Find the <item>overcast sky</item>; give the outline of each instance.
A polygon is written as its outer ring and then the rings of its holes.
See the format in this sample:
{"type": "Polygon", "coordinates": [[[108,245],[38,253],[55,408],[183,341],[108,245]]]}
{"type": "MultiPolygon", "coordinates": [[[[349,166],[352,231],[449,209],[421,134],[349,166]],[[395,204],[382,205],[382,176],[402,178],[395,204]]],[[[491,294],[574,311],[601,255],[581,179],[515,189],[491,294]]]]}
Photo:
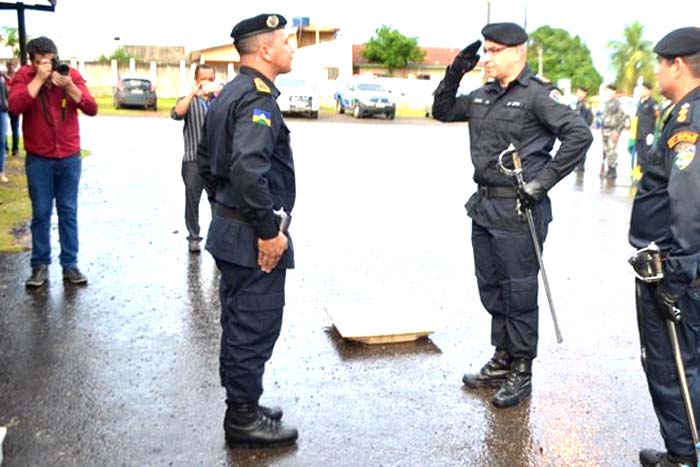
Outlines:
{"type": "MultiPolygon", "coordinates": [[[[124,45],[178,45],[196,49],[229,42],[229,33],[234,24],[241,19],[263,12],[282,13],[291,22],[292,17],[309,17],[314,24],[341,28],[342,33],[354,43],[366,42],[379,26],[386,24],[408,36],[417,37],[421,46],[461,47],[480,37],[480,30],[486,22],[490,3],[490,21],[512,21],[522,24],[527,21],[527,30],[531,31],[543,25],[565,29],[573,35],[579,35],[591,50],[595,66],[607,77],[613,76],[607,68],[609,52],[606,47],[609,40],[621,40],[624,26],[638,19],[645,27],[645,37],[655,43],[672,29],[693,24],[700,11],[697,0],[664,0],[662,13],[658,8],[641,7],[639,2],[607,0],[573,1],[532,0],[431,0],[407,6],[407,1],[385,0],[324,1],[318,0],[260,0],[253,2],[226,0],[59,0],[55,13],[26,11],[26,21],[29,37],[46,35],[55,40],[63,57],[75,56],[91,59],[102,53],[109,55],[116,47],[115,36],[124,45]]],[[[16,26],[16,12],[1,11],[0,26],[16,26]]],[[[25,4],[48,3],[42,0],[24,0],[25,4]]]]}

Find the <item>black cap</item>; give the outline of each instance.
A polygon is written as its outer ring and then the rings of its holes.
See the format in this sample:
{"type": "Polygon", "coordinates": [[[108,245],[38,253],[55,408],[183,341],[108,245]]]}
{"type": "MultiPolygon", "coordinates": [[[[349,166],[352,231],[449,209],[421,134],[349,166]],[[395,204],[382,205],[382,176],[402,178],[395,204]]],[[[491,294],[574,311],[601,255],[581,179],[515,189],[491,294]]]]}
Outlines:
{"type": "Polygon", "coordinates": [[[696,27],[685,27],[674,30],[661,39],[652,50],[657,54],[663,57],[675,57],[691,55],[700,52],[700,28],[696,27]]]}
{"type": "Polygon", "coordinates": [[[234,26],[231,33],[234,43],[244,38],[256,35],[261,33],[270,32],[275,30],[284,28],[288,21],[281,15],[277,14],[261,14],[254,17],[244,19],[234,26]]]}
{"type": "Polygon", "coordinates": [[[522,27],[514,23],[507,22],[503,23],[492,23],[485,26],[481,32],[484,38],[484,39],[508,46],[514,46],[522,44],[528,40],[528,36],[526,32],[522,27]]]}

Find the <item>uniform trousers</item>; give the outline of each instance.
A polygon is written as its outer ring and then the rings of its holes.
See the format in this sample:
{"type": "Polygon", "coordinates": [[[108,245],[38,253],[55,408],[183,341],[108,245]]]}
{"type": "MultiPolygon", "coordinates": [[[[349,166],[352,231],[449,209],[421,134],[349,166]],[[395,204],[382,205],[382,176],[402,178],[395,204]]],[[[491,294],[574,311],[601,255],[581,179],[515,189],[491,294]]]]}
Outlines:
{"type": "Polygon", "coordinates": [[[263,392],[263,375],[266,363],[270,358],[281,329],[283,313],[286,269],[275,269],[268,275],[258,268],[243,267],[217,258],[216,263],[221,272],[220,287],[221,319],[222,333],[220,355],[220,380],[227,392],[227,403],[244,403],[257,402],[263,392]]]}
{"type": "MultiPolygon", "coordinates": [[[[642,351],[642,360],[653,404],[659,423],[661,433],[667,451],[674,456],[694,458],[694,450],[686,414],[673,353],[665,321],[657,311],[654,296],[655,285],[636,280],[636,298],[638,321],[642,351]]],[[[679,298],[678,305],[682,314],[682,319],[677,325],[677,332],[696,421],[700,421],[700,287],[693,287],[679,298]]]]}
{"type": "MultiPolygon", "coordinates": [[[[477,281],[481,302],[492,317],[491,334],[491,343],[499,350],[506,350],[511,357],[531,359],[536,358],[538,338],[538,279],[539,265],[537,261],[532,238],[529,231],[511,231],[493,228],[487,228],[473,221],[472,226],[472,243],[477,281]]],[[[537,226],[539,243],[541,248],[547,235],[547,224],[537,226]]]]}

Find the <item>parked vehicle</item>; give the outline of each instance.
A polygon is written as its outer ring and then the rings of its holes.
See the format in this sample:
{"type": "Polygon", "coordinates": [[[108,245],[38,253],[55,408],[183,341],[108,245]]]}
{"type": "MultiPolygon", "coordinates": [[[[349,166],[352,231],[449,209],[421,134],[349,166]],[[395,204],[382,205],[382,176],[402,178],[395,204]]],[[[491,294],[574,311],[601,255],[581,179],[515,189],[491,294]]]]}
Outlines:
{"type": "Polygon", "coordinates": [[[381,83],[370,78],[355,78],[341,85],[340,89],[335,93],[336,109],[338,113],[345,113],[346,110],[352,113],[355,118],[361,118],[366,116],[383,115],[388,119],[395,119],[396,104],[390,92],[383,87],[381,83]]]}
{"type": "Polygon", "coordinates": [[[138,77],[122,77],[117,83],[114,89],[113,98],[113,104],[114,108],[133,107],[138,107],[155,111],[157,110],[157,96],[155,88],[150,79],[138,77]]]}
{"type": "Polygon", "coordinates": [[[316,86],[307,80],[299,77],[295,77],[287,75],[283,75],[276,78],[275,85],[281,93],[277,100],[278,105],[283,114],[294,114],[303,115],[316,119],[319,117],[320,103],[320,95],[316,86]]]}

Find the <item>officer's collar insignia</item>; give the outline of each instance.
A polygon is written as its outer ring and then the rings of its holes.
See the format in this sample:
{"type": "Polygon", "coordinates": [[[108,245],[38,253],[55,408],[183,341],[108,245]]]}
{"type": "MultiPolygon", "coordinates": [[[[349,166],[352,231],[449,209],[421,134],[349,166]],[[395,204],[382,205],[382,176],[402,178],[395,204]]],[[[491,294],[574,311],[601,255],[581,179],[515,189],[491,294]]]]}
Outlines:
{"type": "Polygon", "coordinates": [[[678,143],[684,142],[694,144],[698,141],[698,133],[687,131],[683,131],[675,134],[668,139],[667,143],[668,149],[673,149],[678,143]]]}
{"type": "Polygon", "coordinates": [[[275,15],[271,15],[267,17],[266,23],[267,27],[272,29],[277,28],[279,24],[279,20],[277,16],[275,15]]]}
{"type": "Polygon", "coordinates": [[[257,77],[254,80],[254,82],[255,86],[258,91],[266,93],[271,93],[271,91],[269,87],[261,78],[257,77]]]}
{"type": "Polygon", "coordinates": [[[254,109],[253,112],[252,121],[257,124],[264,126],[271,127],[271,121],[272,117],[271,113],[261,109],[254,109]]]}
{"type": "Polygon", "coordinates": [[[552,89],[549,94],[549,97],[556,102],[560,104],[565,104],[564,99],[561,92],[557,89],[552,89]]]}
{"type": "Polygon", "coordinates": [[[677,145],[674,151],[674,164],[679,170],[683,170],[687,168],[693,160],[695,156],[696,152],[696,145],[688,142],[682,142],[677,145]]]}
{"type": "Polygon", "coordinates": [[[677,123],[678,122],[682,123],[687,121],[689,108],[689,103],[684,103],[681,107],[678,113],[677,119],[677,123]]]}

